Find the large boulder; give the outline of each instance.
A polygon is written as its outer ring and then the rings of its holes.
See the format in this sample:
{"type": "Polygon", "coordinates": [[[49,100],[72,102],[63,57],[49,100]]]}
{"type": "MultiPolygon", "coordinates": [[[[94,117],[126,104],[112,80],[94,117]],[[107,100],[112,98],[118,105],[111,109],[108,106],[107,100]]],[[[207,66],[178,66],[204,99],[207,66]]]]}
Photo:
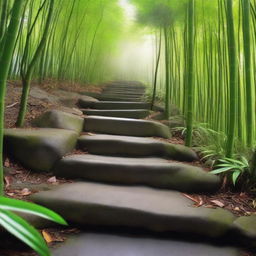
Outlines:
{"type": "Polygon", "coordinates": [[[55,95],[51,94],[44,90],[36,86],[33,86],[30,91],[30,96],[36,99],[42,100],[46,102],[49,102],[53,104],[57,104],[59,99],[59,97],[55,95]]]}
{"type": "Polygon", "coordinates": [[[75,131],[78,133],[82,132],[84,119],[81,117],[68,113],[57,110],[50,110],[32,121],[33,125],[38,127],[47,128],[57,128],[71,130],[75,131]]]}
{"type": "Polygon", "coordinates": [[[67,91],[60,89],[53,91],[53,95],[54,94],[59,97],[59,101],[65,106],[70,107],[75,107],[79,99],[84,99],[82,100],[94,102],[98,101],[98,100],[92,97],[84,95],[84,96],[78,93],[67,91]]]}
{"type": "Polygon", "coordinates": [[[66,154],[72,151],[75,147],[77,140],[78,135],[75,131],[60,129],[6,129],[4,137],[4,149],[7,154],[14,158],[22,164],[28,168],[38,171],[50,171],[55,162],[60,159],[66,154]]]}

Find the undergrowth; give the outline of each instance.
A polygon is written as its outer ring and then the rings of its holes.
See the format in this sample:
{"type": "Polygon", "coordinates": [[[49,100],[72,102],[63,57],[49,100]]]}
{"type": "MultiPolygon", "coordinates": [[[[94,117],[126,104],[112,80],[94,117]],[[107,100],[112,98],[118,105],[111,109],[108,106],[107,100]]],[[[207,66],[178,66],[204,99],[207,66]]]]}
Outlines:
{"type": "MultiPolygon", "coordinates": [[[[226,149],[227,137],[224,133],[220,131],[218,132],[210,128],[208,124],[204,123],[195,123],[193,131],[193,147],[198,154],[202,163],[206,166],[212,168],[211,173],[225,177],[228,181],[228,185],[243,190],[249,190],[255,192],[256,190],[256,151],[251,150],[245,147],[240,143],[238,139],[235,140],[235,153],[231,159],[225,156],[226,149]]],[[[177,127],[172,129],[174,133],[178,133],[184,138],[186,134],[186,127],[177,127]]]]}

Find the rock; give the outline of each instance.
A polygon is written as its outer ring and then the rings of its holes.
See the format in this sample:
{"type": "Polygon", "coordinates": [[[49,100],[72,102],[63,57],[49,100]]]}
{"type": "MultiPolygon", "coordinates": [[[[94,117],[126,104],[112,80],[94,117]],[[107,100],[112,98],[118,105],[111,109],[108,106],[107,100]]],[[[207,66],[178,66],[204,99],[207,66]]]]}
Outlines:
{"type": "Polygon", "coordinates": [[[28,222],[34,227],[38,229],[42,229],[56,227],[59,225],[47,219],[45,219],[41,217],[31,214],[25,213],[17,213],[19,216],[23,218],[28,222]]]}
{"type": "Polygon", "coordinates": [[[239,252],[235,249],[224,247],[217,247],[215,246],[197,243],[174,241],[176,240],[158,239],[140,236],[105,234],[87,233],[83,233],[73,237],[56,249],[53,249],[52,256],[70,256],[75,254],[77,256],[133,256],[204,256],[238,256],[239,252]]]}
{"type": "Polygon", "coordinates": [[[126,95],[137,95],[141,96],[144,95],[145,91],[145,89],[126,89],[124,92],[124,89],[120,88],[106,88],[102,90],[104,91],[102,92],[107,93],[112,93],[126,95]]]}
{"type": "Polygon", "coordinates": [[[140,98],[144,96],[144,93],[142,92],[130,92],[132,91],[128,92],[126,91],[125,93],[121,91],[111,90],[107,90],[109,91],[104,91],[103,90],[102,95],[110,95],[123,97],[127,97],[131,98],[135,97],[136,98],[140,98]]]}
{"type": "Polygon", "coordinates": [[[122,97],[115,95],[108,94],[94,93],[85,92],[81,94],[88,96],[93,97],[101,101],[122,101],[135,102],[139,102],[141,101],[141,97],[123,96],[122,97]]]}
{"type": "Polygon", "coordinates": [[[147,156],[160,156],[165,158],[183,161],[191,161],[198,160],[197,154],[189,148],[181,145],[177,145],[150,138],[139,137],[125,136],[107,135],[96,134],[92,135],[84,135],[78,138],[78,147],[83,150],[85,150],[92,154],[109,155],[132,156],[136,157],[147,156]]]}
{"type": "MultiPolygon", "coordinates": [[[[241,230],[242,233],[249,238],[253,238],[255,241],[256,237],[256,215],[252,216],[243,216],[238,218],[234,221],[234,225],[241,230]]],[[[255,244],[256,246],[256,241],[255,244]]]]}
{"type": "Polygon", "coordinates": [[[130,228],[134,230],[142,229],[151,230],[155,232],[165,232],[195,235],[203,237],[222,238],[228,232],[232,231],[233,226],[234,216],[229,212],[223,209],[195,208],[191,206],[192,202],[177,192],[140,187],[113,186],[94,183],[80,182],[79,183],[67,184],[58,187],[51,191],[41,192],[30,197],[32,201],[45,206],[57,212],[68,221],[83,226],[98,226],[111,228],[112,227],[130,228]]]}
{"type": "Polygon", "coordinates": [[[82,117],[83,117],[83,112],[79,109],[75,107],[71,108],[63,106],[59,106],[54,110],[57,110],[67,113],[82,117]]]}
{"type": "Polygon", "coordinates": [[[151,119],[156,120],[164,120],[165,118],[165,116],[163,112],[154,112],[150,117],[151,119]]]}
{"type": "Polygon", "coordinates": [[[150,114],[150,111],[148,110],[139,109],[135,110],[102,110],[90,109],[86,109],[82,112],[86,115],[93,115],[114,117],[133,118],[138,119],[142,119],[146,117],[150,114]]]}
{"type": "Polygon", "coordinates": [[[38,87],[32,87],[30,91],[30,96],[34,98],[46,101],[54,104],[58,103],[59,99],[60,98],[47,92],[38,87]]]}
{"type": "Polygon", "coordinates": [[[101,133],[118,135],[137,136],[148,137],[152,137],[156,136],[157,137],[170,138],[171,134],[168,127],[160,123],[152,121],[146,120],[140,120],[124,118],[103,117],[99,116],[89,116],[85,118],[84,127],[84,131],[89,132],[101,133]]]}
{"type": "Polygon", "coordinates": [[[6,129],[4,137],[4,149],[8,155],[13,157],[20,162],[25,166],[33,170],[42,171],[49,171],[57,160],[61,158],[66,154],[74,149],[77,141],[77,133],[73,131],[61,129],[46,129],[6,129]]]}
{"type": "Polygon", "coordinates": [[[150,108],[150,104],[145,102],[124,102],[106,101],[102,101],[96,102],[86,101],[82,99],[80,99],[78,104],[79,104],[80,107],[85,108],[108,110],[111,109],[148,109],[150,108]]]}
{"type": "Polygon", "coordinates": [[[70,178],[82,179],[91,181],[111,183],[115,184],[142,185],[146,185],[159,188],[163,188],[176,190],[184,192],[198,193],[205,192],[216,192],[220,186],[220,179],[215,175],[206,172],[199,168],[189,165],[178,163],[172,163],[160,158],[139,158],[117,157],[102,156],[86,154],[84,155],[76,155],[78,154],[65,157],[58,161],[52,171],[54,172],[56,176],[70,178]]]}
{"type": "Polygon", "coordinates": [[[186,123],[185,125],[185,121],[183,117],[181,116],[176,116],[178,117],[174,117],[169,120],[164,120],[162,123],[171,128],[184,127],[185,127],[186,123]]]}
{"type": "Polygon", "coordinates": [[[45,113],[39,117],[33,120],[32,122],[34,126],[45,128],[57,128],[71,130],[75,131],[78,133],[82,132],[83,127],[84,119],[78,116],[60,111],[56,110],[52,110],[45,113]]]}
{"type": "Polygon", "coordinates": [[[81,94],[69,91],[66,91],[62,89],[60,89],[52,91],[52,94],[56,96],[61,104],[67,107],[73,108],[74,107],[75,107],[79,99],[82,98],[85,100],[92,101],[98,101],[98,100],[92,97],[86,96],[82,96],[81,94]]]}

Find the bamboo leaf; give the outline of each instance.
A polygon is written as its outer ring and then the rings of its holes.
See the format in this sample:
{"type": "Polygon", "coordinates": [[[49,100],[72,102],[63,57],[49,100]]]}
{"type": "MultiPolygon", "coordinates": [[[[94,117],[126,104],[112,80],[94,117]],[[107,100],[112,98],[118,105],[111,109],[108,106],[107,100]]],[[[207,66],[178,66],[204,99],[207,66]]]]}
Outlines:
{"type": "Polygon", "coordinates": [[[235,187],[238,178],[241,174],[242,173],[238,171],[234,171],[236,172],[233,172],[232,176],[232,180],[235,187]]]}
{"type": "Polygon", "coordinates": [[[19,200],[6,198],[7,197],[0,197],[0,209],[16,211],[20,212],[29,213],[45,218],[63,225],[67,225],[67,222],[58,214],[42,206],[41,206],[31,203],[19,200]]]}
{"type": "Polygon", "coordinates": [[[30,225],[23,219],[15,214],[9,211],[4,210],[0,210],[0,225],[1,225],[8,231],[19,239],[25,243],[37,252],[38,252],[40,256],[50,256],[50,253],[48,248],[44,240],[38,231],[30,225]]]}
{"type": "Polygon", "coordinates": [[[224,168],[222,168],[211,171],[212,174],[218,174],[232,170],[232,168],[228,167],[224,168]]]}

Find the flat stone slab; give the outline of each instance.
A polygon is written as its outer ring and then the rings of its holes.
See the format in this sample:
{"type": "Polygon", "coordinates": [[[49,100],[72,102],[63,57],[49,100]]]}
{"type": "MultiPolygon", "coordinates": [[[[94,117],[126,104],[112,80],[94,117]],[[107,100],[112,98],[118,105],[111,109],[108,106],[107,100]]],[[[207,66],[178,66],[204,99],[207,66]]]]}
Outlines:
{"type": "Polygon", "coordinates": [[[240,254],[237,250],[230,248],[219,248],[214,246],[202,244],[193,243],[151,238],[114,235],[91,233],[83,233],[70,239],[59,248],[52,251],[53,256],[69,256],[73,255],[78,256],[146,256],[216,256],[239,256],[240,254]]]}
{"type": "Polygon", "coordinates": [[[93,154],[108,155],[131,156],[135,157],[150,156],[160,156],[169,159],[184,161],[193,161],[198,159],[197,154],[191,149],[182,145],[177,145],[173,144],[150,138],[127,136],[108,135],[102,134],[95,134],[91,135],[82,135],[78,140],[78,148],[89,152],[93,154]]]}
{"type": "Polygon", "coordinates": [[[126,90],[122,91],[124,90],[116,90],[113,89],[109,90],[103,90],[102,94],[113,95],[117,96],[136,97],[142,97],[144,94],[144,92],[130,91],[126,90]]]}
{"type": "Polygon", "coordinates": [[[55,162],[74,149],[77,141],[78,134],[75,132],[70,130],[45,128],[39,128],[35,129],[6,129],[4,136],[4,149],[7,154],[13,157],[25,166],[33,170],[42,171],[49,171],[55,163],[55,162]]]}
{"type": "Polygon", "coordinates": [[[53,170],[56,176],[82,179],[92,181],[117,184],[140,185],[146,185],[159,188],[163,188],[176,190],[184,192],[216,192],[220,186],[220,179],[215,175],[206,172],[200,168],[179,163],[172,163],[160,158],[138,158],[116,157],[92,155],[88,154],[80,155],[75,154],[64,158],[57,162],[53,170]]]}
{"type": "Polygon", "coordinates": [[[132,96],[128,97],[124,97],[124,96],[122,97],[114,95],[107,94],[95,93],[93,93],[85,92],[81,94],[85,95],[90,96],[97,99],[101,101],[121,101],[136,102],[140,102],[141,100],[141,98],[131,97],[132,96]]]}
{"type": "Polygon", "coordinates": [[[115,92],[124,94],[126,93],[130,93],[134,94],[135,92],[135,94],[139,93],[140,94],[144,94],[145,92],[145,88],[127,88],[111,87],[107,87],[103,89],[103,92],[115,92]]]}
{"type": "Polygon", "coordinates": [[[55,190],[42,192],[33,195],[29,198],[36,203],[43,205],[57,212],[68,221],[83,226],[112,227],[149,230],[156,232],[167,232],[193,235],[218,239],[234,229],[232,225],[234,218],[233,214],[223,209],[196,208],[191,206],[192,202],[177,192],[163,190],[159,190],[143,187],[137,187],[115,186],[84,182],[68,184],[57,187],[55,190]]]}
{"type": "Polygon", "coordinates": [[[128,109],[126,110],[135,109],[150,109],[150,104],[145,102],[127,102],[109,101],[102,101],[96,102],[86,101],[82,99],[80,99],[79,102],[79,106],[83,108],[100,109],[104,110],[115,109],[128,109]]]}
{"type": "Polygon", "coordinates": [[[45,128],[57,128],[71,130],[75,131],[80,134],[83,129],[83,126],[84,118],[72,114],[57,110],[50,110],[33,120],[33,125],[38,127],[45,128]]]}
{"type": "Polygon", "coordinates": [[[105,92],[101,93],[100,97],[103,98],[105,97],[108,98],[118,99],[118,101],[128,99],[130,101],[135,100],[133,101],[137,101],[141,100],[141,99],[143,95],[128,95],[128,94],[126,95],[125,93],[120,95],[121,94],[109,93],[103,93],[105,92]]]}
{"type": "Polygon", "coordinates": [[[89,116],[85,118],[84,127],[84,131],[89,132],[117,135],[137,136],[146,137],[158,137],[169,138],[171,137],[171,133],[169,128],[161,123],[147,120],[141,120],[125,118],[106,117],[98,116],[89,116]]]}
{"type": "Polygon", "coordinates": [[[234,225],[240,229],[244,236],[245,236],[249,239],[253,239],[254,241],[254,245],[256,248],[256,241],[255,243],[256,235],[256,215],[251,215],[253,216],[244,216],[240,217],[235,220],[234,225]]]}
{"type": "Polygon", "coordinates": [[[148,116],[149,116],[150,112],[149,110],[138,109],[134,110],[104,110],[90,109],[86,109],[82,111],[84,112],[83,113],[87,115],[96,115],[103,116],[118,117],[129,118],[142,119],[148,116]]]}

